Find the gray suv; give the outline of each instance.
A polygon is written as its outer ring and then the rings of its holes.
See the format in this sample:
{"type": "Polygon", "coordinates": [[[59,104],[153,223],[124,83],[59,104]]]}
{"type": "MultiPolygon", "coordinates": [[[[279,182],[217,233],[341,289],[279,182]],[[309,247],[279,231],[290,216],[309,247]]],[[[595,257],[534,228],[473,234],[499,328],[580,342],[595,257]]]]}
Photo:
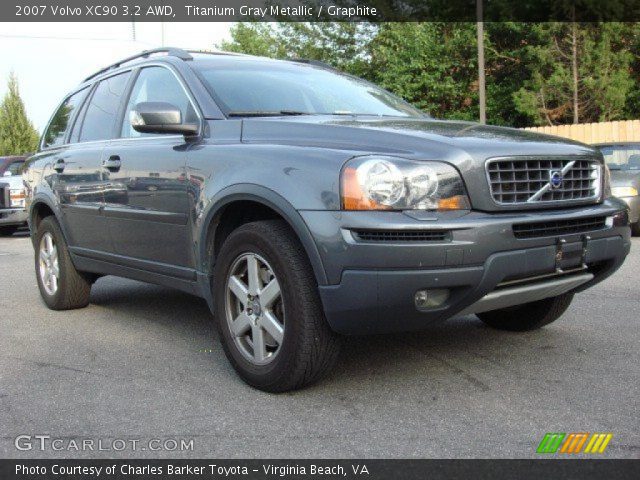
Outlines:
{"type": "Polygon", "coordinates": [[[576,293],[604,280],[622,264],[631,246],[627,206],[611,196],[602,155],[586,145],[524,131],[433,119],[375,85],[312,62],[274,60],[241,55],[196,53],[175,49],[159,49],[123,60],[91,76],[65,98],[54,115],[24,174],[38,285],[46,306],[58,310],[85,307],[90,301],[91,284],[102,275],[115,275],[172,287],[207,299],[226,354],[239,375],[253,387],[273,392],[297,389],[319,379],[336,361],[342,335],[410,331],[459,315],[474,314],[491,327],[513,331],[535,330],[561,317],[576,293]]]}

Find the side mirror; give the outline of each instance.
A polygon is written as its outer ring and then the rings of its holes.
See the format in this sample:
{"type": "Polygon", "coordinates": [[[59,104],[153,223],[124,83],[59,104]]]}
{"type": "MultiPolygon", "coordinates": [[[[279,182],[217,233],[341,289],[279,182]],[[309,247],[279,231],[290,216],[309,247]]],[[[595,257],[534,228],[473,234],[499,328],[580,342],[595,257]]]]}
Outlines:
{"type": "Polygon", "coordinates": [[[199,124],[188,124],[182,123],[182,115],[180,110],[172,104],[163,102],[141,102],[136,105],[134,109],[130,112],[130,123],[135,131],[143,133],[161,133],[182,134],[186,136],[196,135],[199,130],[199,124]]]}

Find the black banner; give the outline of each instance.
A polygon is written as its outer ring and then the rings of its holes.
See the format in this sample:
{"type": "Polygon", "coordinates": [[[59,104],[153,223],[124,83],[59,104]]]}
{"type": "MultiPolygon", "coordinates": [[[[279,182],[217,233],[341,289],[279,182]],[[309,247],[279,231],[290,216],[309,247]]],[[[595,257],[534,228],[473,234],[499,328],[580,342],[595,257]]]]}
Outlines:
{"type": "MultiPolygon", "coordinates": [[[[240,21],[337,21],[341,22],[358,21],[380,22],[393,21],[403,22],[412,21],[475,22],[478,18],[478,0],[216,0],[189,0],[185,2],[173,0],[38,0],[7,0],[0,3],[0,17],[2,21],[20,22],[59,21],[106,22],[115,21],[171,21],[217,22],[240,21]]],[[[526,22],[571,21],[587,22],[614,21],[630,22],[640,20],[640,0],[481,0],[481,18],[487,22],[510,21],[526,22]]]]}
{"type": "Polygon", "coordinates": [[[34,479],[118,479],[140,480],[176,478],[185,479],[258,479],[262,480],[283,479],[322,479],[413,480],[465,479],[494,480],[505,478],[522,480],[547,478],[560,479],[640,479],[640,460],[601,460],[581,459],[559,460],[309,460],[298,459],[278,460],[206,460],[202,459],[186,460],[43,460],[17,460],[0,460],[0,476],[1,480],[34,479]]]}

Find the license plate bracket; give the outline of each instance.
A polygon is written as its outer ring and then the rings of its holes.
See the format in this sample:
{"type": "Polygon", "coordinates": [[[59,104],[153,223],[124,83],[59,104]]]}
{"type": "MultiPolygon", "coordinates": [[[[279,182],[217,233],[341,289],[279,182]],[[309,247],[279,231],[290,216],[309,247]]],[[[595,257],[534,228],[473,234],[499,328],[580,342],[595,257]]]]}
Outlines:
{"type": "Polygon", "coordinates": [[[562,273],[568,270],[573,270],[577,268],[587,269],[586,260],[589,243],[591,237],[587,235],[583,235],[580,242],[567,242],[567,240],[563,238],[558,238],[556,242],[555,267],[557,273],[562,273]]]}

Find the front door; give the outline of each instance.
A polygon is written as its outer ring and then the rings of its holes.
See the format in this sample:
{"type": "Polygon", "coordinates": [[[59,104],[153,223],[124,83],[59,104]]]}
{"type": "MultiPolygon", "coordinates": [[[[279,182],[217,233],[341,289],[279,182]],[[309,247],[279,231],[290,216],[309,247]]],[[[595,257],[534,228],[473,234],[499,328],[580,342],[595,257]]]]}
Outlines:
{"type": "Polygon", "coordinates": [[[130,122],[130,113],[138,103],[160,101],[169,103],[181,109],[183,121],[192,121],[197,115],[191,101],[178,77],[168,67],[150,66],[141,69],[131,91],[124,113],[119,137],[108,144],[104,157],[111,170],[110,179],[115,191],[105,190],[105,212],[108,222],[115,253],[139,264],[142,268],[179,275],[181,271],[186,275],[195,267],[190,241],[189,218],[189,205],[185,175],[186,154],[189,146],[182,135],[154,134],[141,134],[132,129],[130,122]],[[179,268],[167,270],[168,266],[179,268]]]}

